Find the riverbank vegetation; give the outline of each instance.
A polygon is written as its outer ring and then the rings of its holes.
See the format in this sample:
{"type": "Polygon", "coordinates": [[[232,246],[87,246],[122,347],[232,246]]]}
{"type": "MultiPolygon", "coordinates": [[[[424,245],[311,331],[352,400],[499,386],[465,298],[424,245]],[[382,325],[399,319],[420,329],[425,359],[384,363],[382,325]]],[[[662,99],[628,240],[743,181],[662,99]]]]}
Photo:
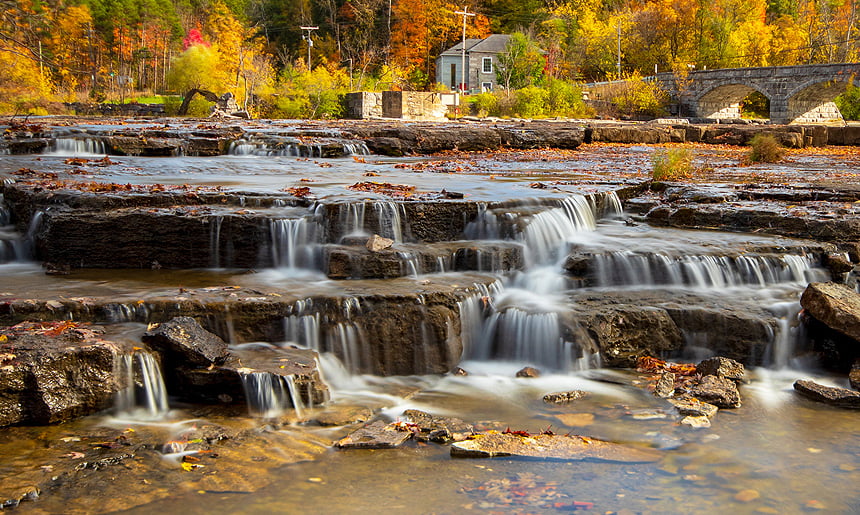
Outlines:
{"type": "MultiPolygon", "coordinates": [[[[180,96],[193,87],[232,93],[241,107],[263,116],[335,117],[343,115],[343,95],[350,90],[435,90],[435,57],[461,40],[462,16],[455,13],[463,7],[444,0],[184,0],[180,1],[106,0],[6,0],[0,24],[0,112],[46,114],[63,110],[62,102],[164,102],[168,114],[180,96]]],[[[584,83],[672,71],[680,75],[694,69],[856,61],[860,56],[860,41],[854,37],[858,23],[852,2],[841,0],[824,4],[811,1],[720,0],[707,4],[653,0],[623,5],[605,0],[595,2],[480,0],[468,8],[477,14],[466,21],[466,37],[481,38],[493,33],[512,34],[517,52],[503,52],[498,81],[506,90],[472,100],[477,112],[507,116],[583,116],[589,110],[574,96],[584,83]]],[[[609,101],[621,116],[657,115],[665,105],[653,100],[654,93],[633,88],[629,94],[609,101]]],[[[189,112],[199,115],[207,106],[199,99],[189,112]]]]}

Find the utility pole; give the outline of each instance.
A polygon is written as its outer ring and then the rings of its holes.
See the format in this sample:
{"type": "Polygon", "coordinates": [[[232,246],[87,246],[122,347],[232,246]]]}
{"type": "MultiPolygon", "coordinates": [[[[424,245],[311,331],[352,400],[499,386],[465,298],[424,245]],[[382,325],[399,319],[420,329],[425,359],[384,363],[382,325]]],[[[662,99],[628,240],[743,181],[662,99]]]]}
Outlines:
{"type": "Polygon", "coordinates": [[[617,26],[617,76],[618,74],[617,80],[621,80],[621,20],[619,19],[617,26]]]}
{"type": "Polygon", "coordinates": [[[317,26],[300,26],[300,30],[307,31],[307,35],[302,38],[307,40],[308,48],[308,52],[307,65],[308,71],[312,71],[311,60],[311,49],[313,46],[313,42],[311,37],[312,31],[318,30],[320,28],[317,26]]]}
{"type": "Polygon", "coordinates": [[[467,17],[472,16],[476,16],[476,13],[468,13],[468,6],[464,6],[463,11],[457,11],[454,13],[463,16],[462,33],[462,45],[461,68],[461,77],[460,88],[461,92],[465,92],[467,80],[466,71],[466,25],[467,17]]]}

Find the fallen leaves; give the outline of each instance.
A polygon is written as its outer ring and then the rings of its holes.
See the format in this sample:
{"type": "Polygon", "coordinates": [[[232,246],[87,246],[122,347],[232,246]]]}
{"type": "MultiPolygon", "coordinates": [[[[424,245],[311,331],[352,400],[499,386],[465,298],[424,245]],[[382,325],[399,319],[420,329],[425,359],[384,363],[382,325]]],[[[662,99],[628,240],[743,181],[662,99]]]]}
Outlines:
{"type": "Polygon", "coordinates": [[[383,183],[368,181],[356,183],[346,188],[352,191],[365,192],[371,192],[393,197],[401,197],[403,198],[412,196],[416,190],[415,186],[387,183],[383,183]]]}
{"type": "Polygon", "coordinates": [[[682,364],[670,362],[649,356],[643,356],[637,359],[636,368],[638,372],[659,374],[657,373],[670,372],[684,376],[691,376],[696,374],[696,365],[687,363],[682,364]]]}

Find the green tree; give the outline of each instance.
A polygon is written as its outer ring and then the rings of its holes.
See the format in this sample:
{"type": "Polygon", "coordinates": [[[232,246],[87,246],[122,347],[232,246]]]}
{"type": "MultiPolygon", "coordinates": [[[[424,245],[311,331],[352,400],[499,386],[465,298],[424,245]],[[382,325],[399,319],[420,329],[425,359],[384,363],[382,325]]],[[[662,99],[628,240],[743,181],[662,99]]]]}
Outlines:
{"type": "Polygon", "coordinates": [[[524,34],[518,32],[513,34],[504,51],[498,56],[497,77],[498,82],[507,90],[523,88],[530,85],[538,85],[542,83],[545,60],[536,42],[524,34]]]}

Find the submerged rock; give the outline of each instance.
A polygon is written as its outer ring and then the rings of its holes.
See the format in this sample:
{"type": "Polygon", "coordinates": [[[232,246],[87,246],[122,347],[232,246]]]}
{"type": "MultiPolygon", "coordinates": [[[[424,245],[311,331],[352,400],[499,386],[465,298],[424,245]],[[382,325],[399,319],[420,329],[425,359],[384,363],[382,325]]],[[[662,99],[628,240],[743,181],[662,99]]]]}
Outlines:
{"type": "Polygon", "coordinates": [[[723,357],[714,357],[703,360],[696,367],[696,372],[704,376],[711,375],[728,379],[738,382],[744,381],[745,369],[743,364],[731,359],[723,357]]]}
{"type": "Polygon", "coordinates": [[[543,396],[543,402],[550,404],[566,404],[587,397],[590,393],[580,390],[572,390],[570,391],[549,393],[543,396]]]}
{"type": "Polygon", "coordinates": [[[689,398],[685,399],[672,399],[668,401],[675,406],[681,416],[702,417],[713,417],[718,411],[718,407],[714,405],[695,398],[689,398]]]}
{"type": "Polygon", "coordinates": [[[384,421],[376,421],[351,433],[347,436],[336,442],[335,447],[343,449],[373,449],[394,448],[400,446],[413,436],[413,432],[407,428],[395,423],[386,424],[384,421]]]}
{"type": "Polygon", "coordinates": [[[418,410],[411,409],[404,411],[403,416],[407,418],[411,423],[416,425],[420,432],[416,434],[416,438],[420,440],[427,440],[439,442],[444,442],[452,440],[458,441],[463,440],[474,432],[474,426],[469,424],[458,418],[437,416],[418,410]]]}
{"type": "Polygon", "coordinates": [[[860,390],[860,360],[856,360],[852,366],[848,376],[849,382],[852,388],[856,390],[860,390]]]}
{"type": "Polygon", "coordinates": [[[573,461],[588,460],[633,463],[653,462],[659,460],[663,454],[653,449],[639,448],[573,435],[550,435],[544,434],[524,436],[511,433],[490,433],[477,435],[471,439],[451,444],[451,457],[478,458],[509,456],[573,461]]]}
{"type": "Polygon", "coordinates": [[[799,380],[794,383],[794,389],[800,394],[812,400],[829,404],[834,406],[850,408],[860,408],[860,392],[836,387],[830,387],[818,384],[812,381],[803,380],[799,380]]]}
{"type": "Polygon", "coordinates": [[[690,426],[694,428],[709,428],[711,425],[710,419],[705,416],[685,416],[679,423],[682,425],[686,425],[690,426]]]}
{"type": "Polygon", "coordinates": [[[142,340],[156,350],[166,354],[168,361],[175,361],[172,366],[181,367],[189,364],[204,367],[223,364],[229,355],[227,344],[218,336],[204,329],[193,317],[177,317],[167,322],[159,324],[143,335],[142,340]]]}

